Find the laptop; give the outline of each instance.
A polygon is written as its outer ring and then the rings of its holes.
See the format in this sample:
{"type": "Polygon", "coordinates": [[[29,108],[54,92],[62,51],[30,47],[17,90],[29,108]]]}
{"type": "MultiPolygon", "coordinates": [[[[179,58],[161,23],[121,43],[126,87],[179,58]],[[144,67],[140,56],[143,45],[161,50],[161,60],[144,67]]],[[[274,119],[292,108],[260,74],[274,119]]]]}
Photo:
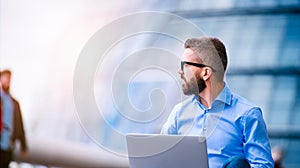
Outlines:
{"type": "Polygon", "coordinates": [[[128,134],[126,137],[127,144],[127,148],[129,160],[130,168],[181,168],[185,167],[192,168],[208,168],[208,162],[206,141],[205,137],[197,136],[189,136],[171,135],[149,134],[128,134]]]}

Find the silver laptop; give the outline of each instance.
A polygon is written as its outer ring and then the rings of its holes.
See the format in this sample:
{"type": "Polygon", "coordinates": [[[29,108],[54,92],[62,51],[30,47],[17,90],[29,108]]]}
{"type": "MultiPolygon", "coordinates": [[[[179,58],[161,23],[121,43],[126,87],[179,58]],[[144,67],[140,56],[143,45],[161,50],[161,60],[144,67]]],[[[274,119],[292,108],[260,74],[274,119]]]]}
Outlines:
{"type": "Polygon", "coordinates": [[[208,162],[206,141],[205,137],[193,136],[164,135],[154,134],[130,134],[126,136],[128,153],[130,168],[181,168],[185,167],[190,168],[208,168],[208,162]]]}

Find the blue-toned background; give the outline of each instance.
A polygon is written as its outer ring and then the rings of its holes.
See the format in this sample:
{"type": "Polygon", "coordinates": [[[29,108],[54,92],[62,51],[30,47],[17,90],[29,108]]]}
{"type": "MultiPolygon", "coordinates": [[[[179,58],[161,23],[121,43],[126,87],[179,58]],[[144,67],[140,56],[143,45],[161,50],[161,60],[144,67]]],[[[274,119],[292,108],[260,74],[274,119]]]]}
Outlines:
{"type": "MultiPolygon", "coordinates": [[[[218,37],[226,44],[229,60],[229,67],[227,72],[226,81],[232,90],[262,107],[264,116],[269,132],[272,146],[280,146],[287,152],[284,161],[285,167],[296,168],[300,167],[300,23],[300,0],[294,0],[224,0],[213,0],[209,1],[195,0],[176,1],[172,0],[158,1],[140,1],[136,0],[124,1],[113,0],[108,2],[92,0],[50,1],[13,0],[0,2],[0,69],[9,68],[13,71],[13,75],[11,91],[20,102],[23,112],[23,116],[28,139],[34,157],[24,160],[33,164],[20,164],[21,167],[33,167],[33,165],[43,165],[63,167],[62,162],[57,163],[49,158],[47,162],[40,162],[34,154],[34,150],[45,154],[51,147],[46,144],[61,145],[67,148],[65,155],[86,148],[86,153],[103,149],[96,144],[100,142],[84,133],[83,127],[91,127],[97,135],[102,136],[102,143],[109,148],[122,150],[124,146],[108,131],[108,127],[114,128],[123,134],[131,132],[158,133],[172,108],[175,104],[186,98],[182,95],[178,76],[176,74],[179,67],[179,59],[183,49],[183,42],[161,34],[147,33],[129,37],[114,46],[104,60],[105,64],[99,66],[94,78],[94,92],[96,102],[105,118],[105,122],[98,120],[92,116],[87,116],[83,120],[88,120],[90,124],[85,126],[80,125],[73,98],[73,80],[76,63],[82,49],[91,36],[105,25],[120,17],[137,12],[150,11],[169,12],[180,16],[196,25],[206,35],[218,37]],[[153,100],[164,102],[165,106],[159,118],[147,123],[132,122],[119,113],[120,109],[125,112],[133,108],[143,111],[161,109],[161,107],[151,106],[153,100]],[[136,71],[142,62],[147,62],[156,65],[160,63],[168,65],[167,72],[154,69],[146,69],[136,74],[129,83],[126,79],[119,79],[112,87],[125,90],[116,98],[118,104],[114,104],[111,84],[107,82],[119,70],[125,76],[136,71]],[[138,50],[151,47],[157,47],[165,49],[172,53],[175,60],[170,60],[164,57],[152,59],[150,55],[130,62],[118,70],[120,64],[138,50]],[[154,88],[163,94],[155,94],[154,99],[149,98],[154,88]],[[131,104],[125,103],[128,99],[131,104]]],[[[169,27],[162,26],[162,30],[169,29],[180,34],[187,31],[182,23],[170,20],[169,27]]],[[[92,162],[102,157],[96,155],[86,162],[92,162]]],[[[162,23],[159,19],[153,25],[165,25],[165,19],[162,23]]],[[[120,159],[110,156],[116,163],[120,159]]],[[[54,155],[44,155],[50,157],[54,155]]]]}

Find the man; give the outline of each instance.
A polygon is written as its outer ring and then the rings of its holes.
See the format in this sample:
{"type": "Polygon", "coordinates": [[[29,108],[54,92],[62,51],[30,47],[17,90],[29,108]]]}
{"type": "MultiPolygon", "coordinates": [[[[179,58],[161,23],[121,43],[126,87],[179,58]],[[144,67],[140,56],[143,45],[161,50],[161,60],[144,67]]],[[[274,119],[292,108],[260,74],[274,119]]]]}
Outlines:
{"type": "Polygon", "coordinates": [[[12,158],[15,140],[19,140],[21,144],[22,156],[25,157],[27,156],[27,146],[24,131],[22,119],[19,103],[12,97],[9,91],[10,87],[11,75],[11,71],[7,70],[0,71],[0,79],[1,113],[1,130],[0,143],[1,147],[0,160],[0,168],[7,168],[12,158]]]}
{"type": "Polygon", "coordinates": [[[209,162],[209,167],[214,168],[227,167],[273,167],[273,163],[266,126],[262,116],[261,109],[243,98],[231,92],[229,88],[224,81],[224,76],[227,66],[227,56],[225,46],[219,39],[210,37],[188,39],[185,43],[185,49],[182,57],[181,68],[179,71],[182,81],[182,87],[184,94],[193,96],[183,102],[175,106],[161,132],[163,134],[194,135],[205,136],[207,139],[207,147],[209,162]]]}

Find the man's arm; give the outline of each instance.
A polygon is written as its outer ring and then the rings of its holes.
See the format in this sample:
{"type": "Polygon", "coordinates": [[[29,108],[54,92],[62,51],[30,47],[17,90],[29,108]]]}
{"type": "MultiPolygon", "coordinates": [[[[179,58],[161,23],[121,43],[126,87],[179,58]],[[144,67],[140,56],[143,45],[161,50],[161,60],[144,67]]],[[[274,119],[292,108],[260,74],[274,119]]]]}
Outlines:
{"type": "Polygon", "coordinates": [[[244,150],[245,156],[249,163],[250,163],[251,167],[262,167],[273,168],[274,166],[274,162],[272,158],[268,135],[266,125],[263,119],[262,113],[260,109],[261,108],[252,108],[252,109],[248,111],[246,115],[244,116],[243,123],[244,129],[243,127],[244,141],[244,150]]]}
{"type": "Polygon", "coordinates": [[[22,118],[21,111],[19,104],[16,100],[14,100],[15,106],[14,104],[15,108],[15,119],[14,123],[15,127],[14,134],[16,135],[14,135],[16,139],[20,140],[22,153],[24,153],[25,156],[27,153],[27,144],[25,134],[23,122],[22,118]]]}
{"type": "Polygon", "coordinates": [[[176,135],[178,134],[177,129],[177,122],[176,122],[177,120],[176,115],[177,111],[176,108],[177,110],[176,105],[170,114],[167,121],[164,125],[161,131],[161,134],[171,134],[176,135]]]}

